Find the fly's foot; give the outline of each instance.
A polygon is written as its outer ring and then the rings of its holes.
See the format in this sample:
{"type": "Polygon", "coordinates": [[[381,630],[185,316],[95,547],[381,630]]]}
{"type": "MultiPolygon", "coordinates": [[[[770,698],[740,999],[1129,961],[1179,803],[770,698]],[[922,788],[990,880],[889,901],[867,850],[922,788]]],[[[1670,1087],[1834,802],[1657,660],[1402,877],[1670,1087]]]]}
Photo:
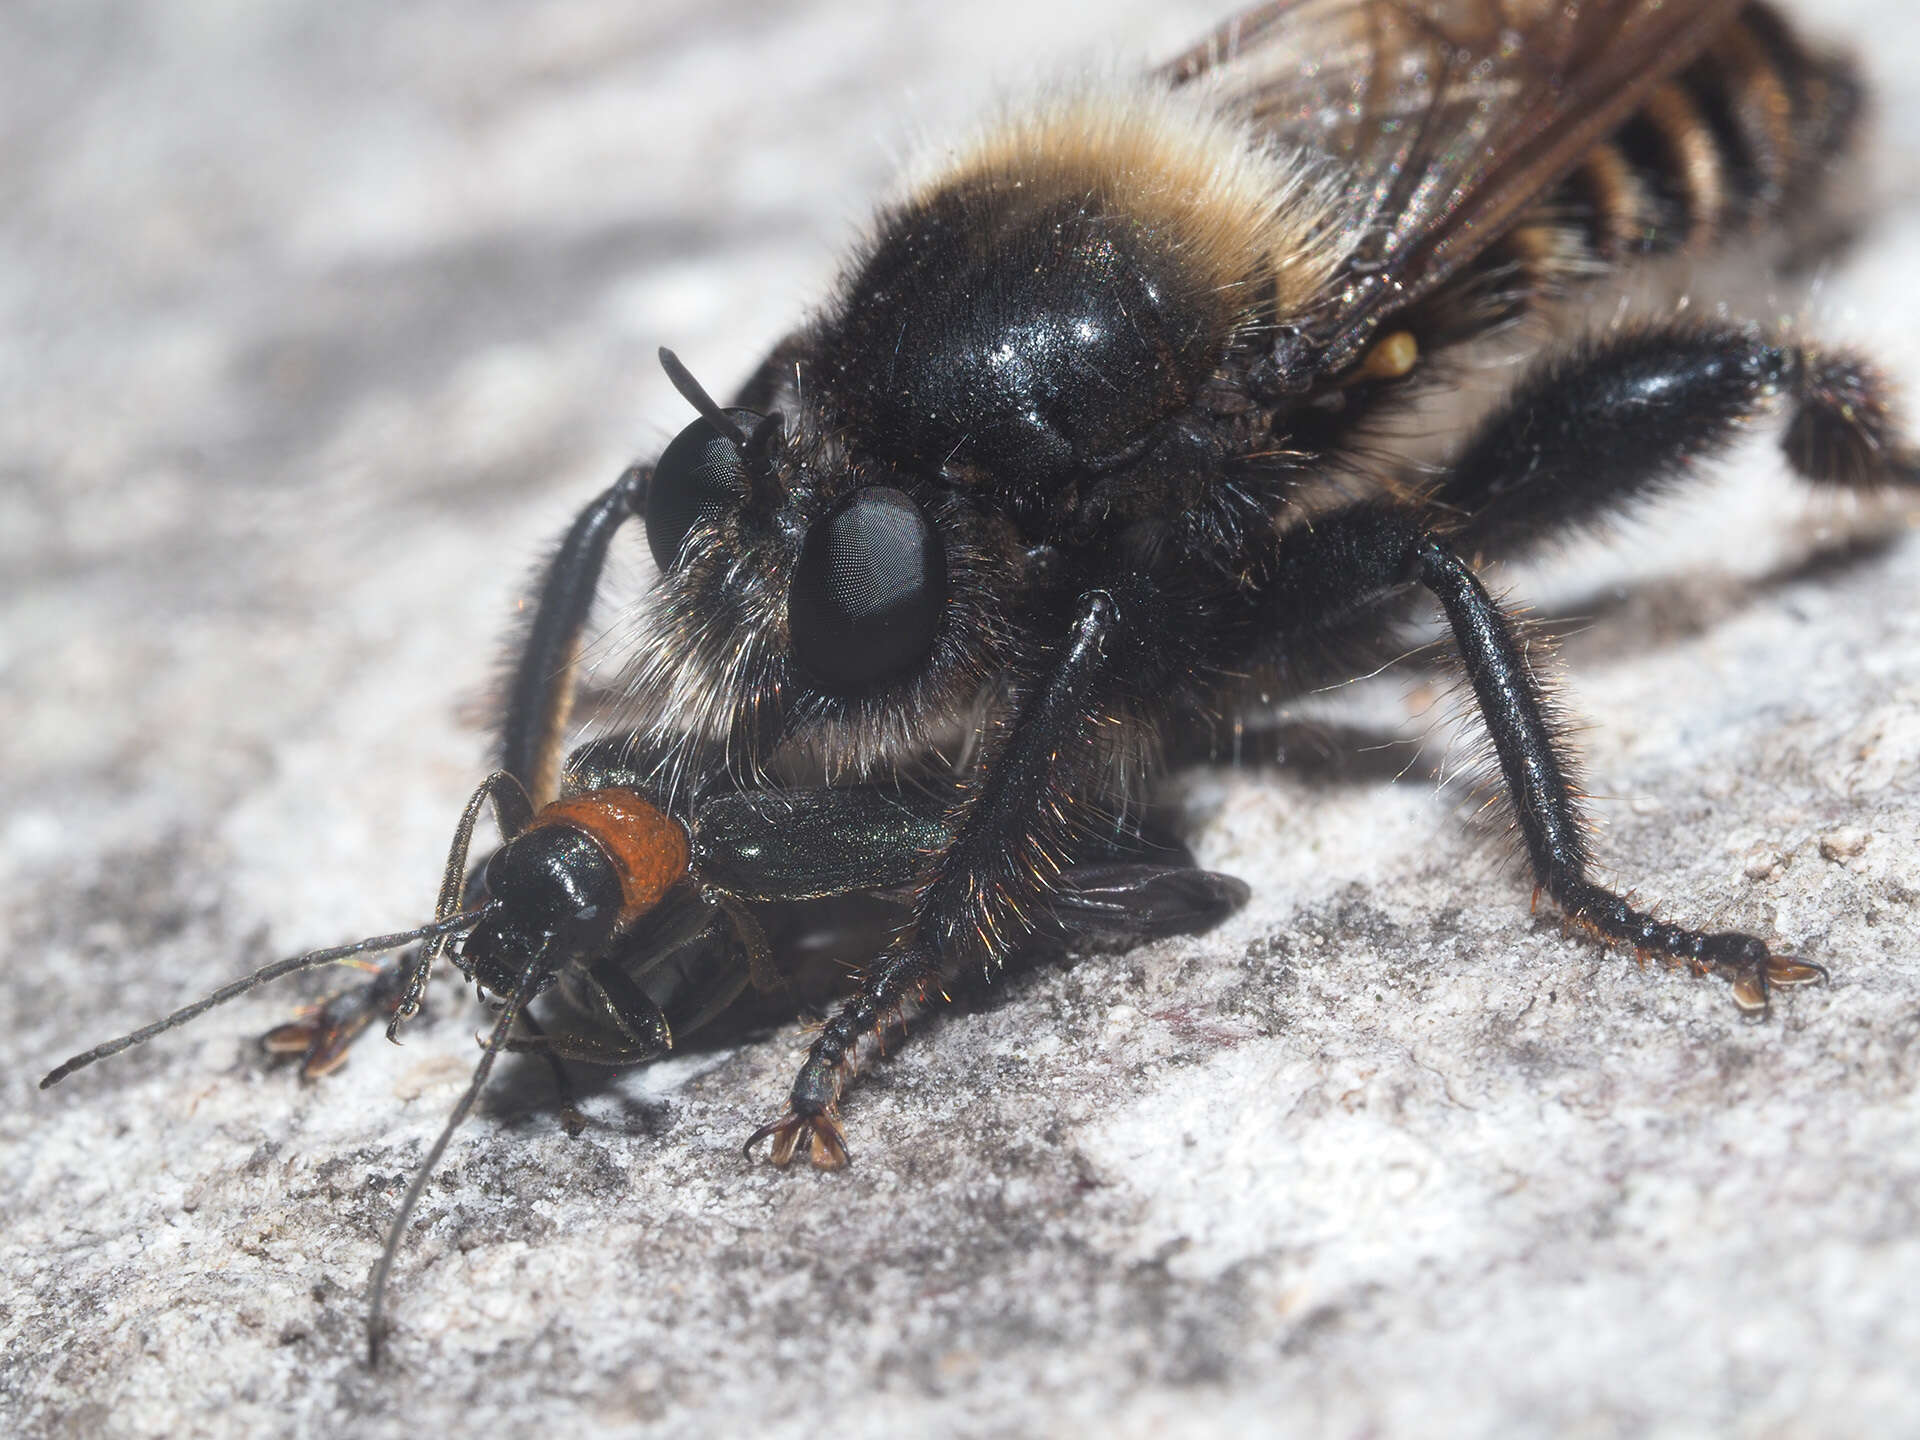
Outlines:
{"type": "Polygon", "coordinates": [[[1742,1011],[1752,1015],[1762,1015],[1767,1011],[1769,990],[1775,987],[1790,987],[1826,982],[1829,978],[1828,972],[1819,965],[1793,957],[1767,954],[1759,962],[1733,978],[1732,990],[1735,1003],[1742,1011]]]}
{"type": "Polygon", "coordinates": [[[790,1108],[781,1119],[759,1128],[750,1136],[744,1148],[748,1155],[763,1140],[770,1140],[769,1158],[776,1167],[786,1168],[804,1147],[815,1168],[831,1170],[845,1167],[849,1158],[841,1125],[830,1109],[808,1114],[790,1108]]]}
{"type": "Polygon", "coordinates": [[[795,1080],[784,1117],[755,1131],[745,1144],[748,1154],[761,1140],[771,1140],[769,1156],[773,1164],[784,1169],[804,1147],[815,1168],[832,1170],[845,1166],[849,1158],[842,1129],[836,1114],[838,1100],[853,1070],[852,1057],[859,1036],[878,1030],[882,1007],[864,988],[840,1012],[826,1023],[816,1037],[795,1080]]]}
{"type": "Polygon", "coordinates": [[[1610,941],[1632,946],[1638,958],[1655,957],[1689,967],[1698,975],[1716,974],[1730,982],[1734,1001],[1741,1011],[1757,1020],[1768,1013],[1770,988],[1805,985],[1827,980],[1827,971],[1817,964],[1789,956],[1774,955],[1763,938],[1738,932],[1700,932],[1673,925],[1633,908],[1626,899],[1585,882],[1563,883],[1556,892],[1568,919],[1610,941]]]}
{"type": "Polygon", "coordinates": [[[391,1017],[399,995],[402,966],[378,966],[365,982],[316,1005],[302,1008],[295,1020],[275,1027],[260,1038],[261,1047],[271,1054],[300,1056],[301,1079],[313,1080],[330,1073],[345,1062],[350,1047],[374,1021],[391,1017]]]}
{"type": "Polygon", "coordinates": [[[1742,1012],[1757,1019],[1765,1016],[1769,1008],[1769,993],[1773,987],[1792,987],[1827,980],[1826,969],[1795,957],[1772,955],[1766,942],[1755,936],[1736,933],[1719,933],[1698,936],[1688,957],[1697,973],[1717,973],[1730,980],[1734,1002],[1742,1012]]]}

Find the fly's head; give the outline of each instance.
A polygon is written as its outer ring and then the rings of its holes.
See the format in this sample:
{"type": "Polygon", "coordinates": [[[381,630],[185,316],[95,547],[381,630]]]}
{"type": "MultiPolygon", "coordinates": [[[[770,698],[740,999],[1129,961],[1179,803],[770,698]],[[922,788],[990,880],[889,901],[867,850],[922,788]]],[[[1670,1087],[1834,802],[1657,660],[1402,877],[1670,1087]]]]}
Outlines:
{"type": "Polygon", "coordinates": [[[861,458],[791,384],[768,411],[717,406],[668,351],[662,361],[680,392],[700,412],[661,453],[648,486],[643,520],[659,577],[639,616],[641,643],[624,695],[634,728],[666,741],[673,773],[662,777],[666,791],[722,769],[743,782],[757,781],[773,754],[785,748],[812,753],[832,778],[856,777],[944,741],[1002,667],[1009,642],[1006,597],[1015,580],[1019,549],[1006,525],[943,483],[937,459],[921,467],[861,458]]]}

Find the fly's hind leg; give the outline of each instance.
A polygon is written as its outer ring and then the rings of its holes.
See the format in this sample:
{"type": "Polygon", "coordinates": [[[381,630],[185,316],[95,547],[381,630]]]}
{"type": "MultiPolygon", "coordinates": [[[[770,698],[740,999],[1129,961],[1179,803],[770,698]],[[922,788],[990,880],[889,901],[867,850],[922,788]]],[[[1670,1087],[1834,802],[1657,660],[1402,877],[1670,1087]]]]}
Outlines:
{"type": "Polygon", "coordinates": [[[1722,454],[1741,438],[1749,421],[1778,404],[1787,410],[1781,449],[1797,474],[1819,489],[1920,491],[1920,453],[1896,424],[1892,389],[1872,365],[1853,355],[1802,344],[1774,344],[1750,330],[1730,326],[1672,323],[1634,328],[1586,341],[1542,362],[1483,423],[1427,496],[1438,526],[1462,555],[1504,556],[1657,498],[1697,474],[1698,462],[1722,454]]]}
{"type": "Polygon", "coordinates": [[[1728,450],[1752,420],[1778,405],[1787,411],[1782,450],[1802,479],[1826,489],[1920,493],[1920,452],[1895,421],[1892,392],[1870,363],[1809,345],[1771,343],[1754,331],[1718,324],[1671,323],[1629,329],[1580,344],[1544,362],[1489,416],[1415,508],[1359,505],[1290,532],[1281,540],[1268,584],[1255,603],[1284,650],[1290,638],[1376,629],[1415,584],[1439,601],[1463,661],[1538,883],[1572,921],[1605,939],[1727,978],[1742,1009],[1764,1013],[1771,987],[1821,980],[1821,967],[1774,953],[1762,938],[1742,933],[1697,931],[1656,919],[1594,881],[1571,765],[1513,622],[1482,586],[1465,556],[1503,557],[1656,497],[1693,475],[1697,462],[1728,450]]]}
{"type": "Polygon", "coordinates": [[[1773,952],[1765,939],[1745,933],[1698,931],[1657,919],[1590,879],[1584,822],[1543,707],[1542,694],[1511,623],[1465,563],[1440,542],[1428,536],[1415,543],[1410,556],[1419,582],[1439,600],[1454,636],[1485,723],[1538,880],[1569,919],[1609,941],[1633,947],[1638,955],[1664,958],[1730,980],[1736,1004],[1749,1013],[1765,1013],[1771,987],[1807,984],[1827,977],[1822,967],[1773,952]]]}

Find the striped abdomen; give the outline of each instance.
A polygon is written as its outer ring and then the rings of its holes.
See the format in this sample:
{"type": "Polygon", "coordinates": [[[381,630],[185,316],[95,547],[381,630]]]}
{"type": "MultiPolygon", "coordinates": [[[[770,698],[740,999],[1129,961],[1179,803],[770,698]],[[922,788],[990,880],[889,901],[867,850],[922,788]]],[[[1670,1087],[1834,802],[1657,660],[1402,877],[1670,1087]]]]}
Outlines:
{"type": "Polygon", "coordinates": [[[1785,205],[1813,191],[1826,168],[1847,146],[1859,110],[1860,87],[1846,61],[1809,52],[1771,6],[1753,3],[1698,61],[1654,92],[1640,112],[1608,143],[1597,147],[1556,197],[1583,225],[1594,252],[1605,258],[1707,246],[1778,219],[1785,205]]]}
{"type": "Polygon", "coordinates": [[[1623,261],[1682,250],[1697,253],[1776,224],[1817,191],[1828,168],[1848,150],[1863,92],[1848,61],[1808,49],[1768,4],[1747,6],[1705,54],[1652,93],[1638,112],[1481,257],[1468,284],[1435,317],[1452,339],[1514,317],[1534,303],[1623,261]]]}

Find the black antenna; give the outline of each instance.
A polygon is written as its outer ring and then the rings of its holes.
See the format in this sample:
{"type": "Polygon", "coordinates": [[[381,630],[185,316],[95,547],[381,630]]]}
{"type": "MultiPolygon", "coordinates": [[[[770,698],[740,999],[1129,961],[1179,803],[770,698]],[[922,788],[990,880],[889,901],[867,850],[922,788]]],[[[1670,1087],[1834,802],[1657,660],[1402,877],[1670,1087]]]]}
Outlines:
{"type": "Polygon", "coordinates": [[[659,349],[658,358],[670,381],[681,396],[712,426],[744,452],[748,449],[750,437],[711,397],[670,349],[664,346],[659,349]]]}
{"type": "Polygon", "coordinates": [[[408,1221],[455,1132],[473,1108],[512,1026],[531,996],[546,959],[548,945],[541,945],[530,960],[489,1035],[467,1091],[456,1106],[406,1190],[370,1280],[367,1340],[369,1369],[379,1368],[385,1331],[385,1297],[389,1277],[408,1221]]]}
{"type": "Polygon", "coordinates": [[[289,975],[365,954],[393,950],[417,940],[432,940],[468,928],[498,908],[495,901],[481,907],[439,919],[409,931],[367,938],[350,944],[313,951],[269,964],[251,975],[218,988],[205,997],[156,1022],[70,1058],[40,1079],[39,1088],[45,1090],[77,1071],[188,1022],[202,1014],[258,986],[289,975]]]}
{"type": "MultiPolygon", "coordinates": [[[[468,798],[454,833],[436,905],[436,924],[457,909],[465,890],[467,859],[481,807],[491,798],[502,839],[510,840],[524,828],[534,812],[521,782],[509,772],[500,769],[488,775],[468,798]]],[[[387,1039],[397,1044],[400,1024],[416,1014],[423,1000],[435,962],[447,946],[448,932],[443,932],[422,948],[387,1026],[387,1039]]]]}
{"type": "Polygon", "coordinates": [[[778,411],[772,411],[760,419],[747,439],[743,451],[750,470],[757,474],[770,474],[773,458],[784,444],[785,434],[784,416],[778,411]]]}

